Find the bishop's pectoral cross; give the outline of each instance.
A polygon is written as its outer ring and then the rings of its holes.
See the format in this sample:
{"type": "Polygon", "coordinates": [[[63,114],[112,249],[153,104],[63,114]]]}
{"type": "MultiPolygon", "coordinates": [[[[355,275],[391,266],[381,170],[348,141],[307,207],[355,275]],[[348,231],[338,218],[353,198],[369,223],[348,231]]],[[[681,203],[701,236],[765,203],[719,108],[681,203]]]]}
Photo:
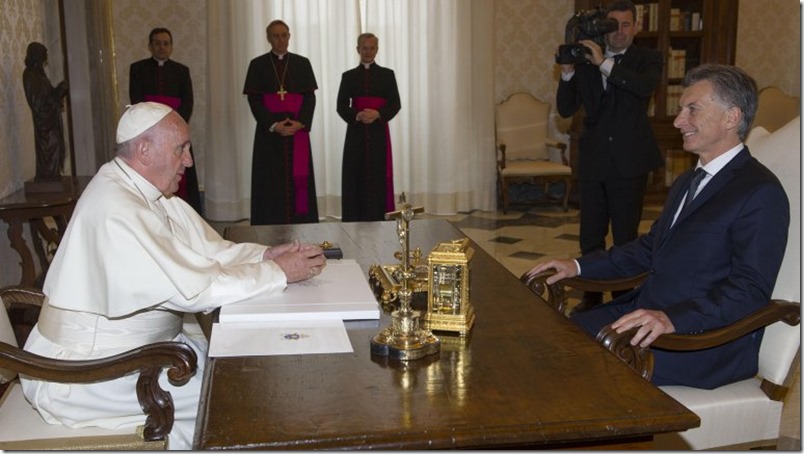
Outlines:
{"type": "Polygon", "coordinates": [[[284,98],[287,93],[287,91],[285,90],[283,85],[280,85],[280,87],[277,93],[280,97],[280,101],[284,101],[284,98]]]}

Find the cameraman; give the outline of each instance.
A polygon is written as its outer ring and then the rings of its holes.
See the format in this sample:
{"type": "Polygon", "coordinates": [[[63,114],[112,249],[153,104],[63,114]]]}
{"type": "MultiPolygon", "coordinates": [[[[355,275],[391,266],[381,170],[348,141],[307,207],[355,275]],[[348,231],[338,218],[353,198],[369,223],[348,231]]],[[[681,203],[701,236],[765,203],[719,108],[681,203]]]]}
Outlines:
{"type": "MultiPolygon", "coordinates": [[[[636,12],[634,4],[629,0],[618,0],[606,9],[606,17],[616,19],[619,25],[618,29],[605,35],[606,51],[592,39],[583,39],[579,41],[586,49],[585,62],[577,64],[561,64],[561,79],[558,86],[556,102],[558,112],[563,118],[571,117],[583,106],[586,114],[579,142],[578,178],[580,201],[580,247],[582,255],[606,248],[606,239],[610,222],[614,245],[622,245],[637,237],[648,176],[650,172],[664,164],[647,113],[649,101],[661,78],[663,61],[662,55],[656,50],[631,46],[636,32],[636,12]]],[[[602,302],[602,294],[587,292],[576,310],[585,310],[602,302]]]]}

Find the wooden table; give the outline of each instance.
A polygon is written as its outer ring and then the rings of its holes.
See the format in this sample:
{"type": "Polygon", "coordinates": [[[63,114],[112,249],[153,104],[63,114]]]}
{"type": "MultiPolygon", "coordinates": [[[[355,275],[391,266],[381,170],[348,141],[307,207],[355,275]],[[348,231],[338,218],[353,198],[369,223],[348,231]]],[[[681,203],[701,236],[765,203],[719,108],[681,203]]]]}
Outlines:
{"type": "Polygon", "coordinates": [[[0,219],[8,224],[7,234],[11,246],[21,258],[22,273],[19,285],[31,287],[41,287],[42,281],[64,232],[77,200],[91,177],[69,177],[69,189],[63,192],[26,193],[23,188],[1,199],[0,200],[0,219]],[[39,263],[40,273],[37,274],[33,254],[23,236],[23,226],[28,223],[34,250],[39,263]]]}
{"type": "MultiPolygon", "coordinates": [[[[195,449],[437,449],[464,448],[576,448],[591,446],[613,449],[627,447],[650,449],[653,434],[698,427],[699,418],[627,367],[526,288],[520,281],[473,242],[475,253],[472,264],[471,297],[477,319],[468,339],[442,335],[441,353],[405,364],[370,355],[370,339],[390,323],[390,316],[383,313],[381,320],[346,322],[354,353],[346,354],[211,358],[206,367],[194,443],[195,449]]],[[[231,240],[275,244],[296,238],[309,242],[339,242],[345,258],[355,258],[367,273],[371,264],[396,264],[392,253],[400,248],[393,221],[372,223],[329,223],[283,226],[233,227],[225,233],[231,240]]],[[[465,237],[445,221],[412,220],[409,244],[427,254],[436,243],[465,237]]]]}

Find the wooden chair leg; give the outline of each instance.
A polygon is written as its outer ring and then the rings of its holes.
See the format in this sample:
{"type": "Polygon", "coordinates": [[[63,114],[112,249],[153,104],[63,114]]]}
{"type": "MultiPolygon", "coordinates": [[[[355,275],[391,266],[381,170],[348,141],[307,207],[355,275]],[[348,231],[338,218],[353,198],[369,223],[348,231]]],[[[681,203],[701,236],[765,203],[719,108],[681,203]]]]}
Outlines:
{"type": "Polygon", "coordinates": [[[568,212],[568,201],[571,190],[571,179],[569,178],[564,179],[565,185],[565,192],[563,202],[563,208],[564,212],[568,212]]]}

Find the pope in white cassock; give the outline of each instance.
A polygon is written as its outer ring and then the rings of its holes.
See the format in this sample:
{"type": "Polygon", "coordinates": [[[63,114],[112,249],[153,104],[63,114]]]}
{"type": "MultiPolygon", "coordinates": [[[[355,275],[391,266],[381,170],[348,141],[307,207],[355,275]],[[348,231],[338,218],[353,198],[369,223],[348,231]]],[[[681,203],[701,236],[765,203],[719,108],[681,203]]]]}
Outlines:
{"type": "MultiPolygon", "coordinates": [[[[167,441],[170,449],[191,449],[207,346],[206,340],[198,329],[183,329],[183,313],[207,313],[222,305],[237,302],[257,295],[283,291],[287,284],[319,274],[326,261],[319,246],[286,244],[270,248],[260,244],[227,242],[182,199],[173,195],[186,168],[192,166],[188,126],[176,112],[162,104],[146,102],[131,106],[120,119],[117,131],[116,158],[102,166],[82,193],[42,287],[47,298],[24,349],[51,358],[79,360],[105,357],[157,341],[185,341],[198,353],[198,371],[187,385],[172,387],[163,373],[159,383],[173,395],[176,421],[167,441]]],[[[94,384],[61,384],[21,378],[25,396],[48,422],[73,427],[99,426],[109,428],[142,425],[145,419],[136,397],[136,374],[118,379],[94,384]]]]}

